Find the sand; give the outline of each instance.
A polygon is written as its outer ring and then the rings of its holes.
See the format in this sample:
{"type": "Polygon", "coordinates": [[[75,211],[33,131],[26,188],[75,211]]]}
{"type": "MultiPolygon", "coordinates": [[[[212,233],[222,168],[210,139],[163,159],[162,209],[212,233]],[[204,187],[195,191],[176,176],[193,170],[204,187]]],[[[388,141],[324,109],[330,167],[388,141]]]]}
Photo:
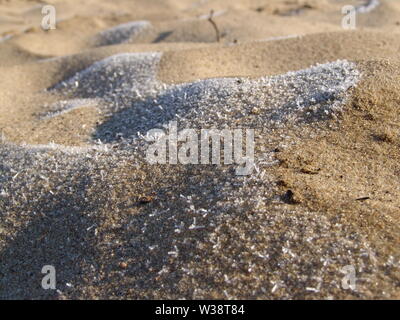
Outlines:
{"type": "Polygon", "coordinates": [[[44,31],[40,28],[42,2],[36,1],[0,1],[0,187],[0,299],[400,299],[400,261],[399,103],[400,71],[400,4],[395,1],[341,1],[337,0],[299,1],[228,0],[212,1],[176,0],[130,1],[47,1],[57,8],[57,29],[44,31]],[[236,175],[237,164],[150,164],[146,157],[149,129],[165,130],[175,121],[180,129],[254,129],[255,151],[251,175],[236,175]],[[357,30],[343,30],[341,7],[352,3],[357,10],[357,30]],[[44,265],[53,265],[57,273],[56,291],[41,288],[44,265]],[[356,289],[343,288],[344,267],[353,266],[356,274],[356,289]],[[218,34],[209,19],[211,10],[218,34]]]}

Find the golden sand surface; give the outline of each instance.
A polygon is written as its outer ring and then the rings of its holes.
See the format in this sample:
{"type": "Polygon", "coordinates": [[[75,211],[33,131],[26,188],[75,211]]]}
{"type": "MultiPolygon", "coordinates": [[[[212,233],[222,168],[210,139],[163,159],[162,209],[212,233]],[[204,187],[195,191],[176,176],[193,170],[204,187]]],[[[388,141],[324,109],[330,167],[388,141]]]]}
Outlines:
{"type": "Polygon", "coordinates": [[[0,299],[400,299],[400,26],[400,1],[312,0],[46,0],[0,0],[0,299]],[[255,164],[250,176],[235,175],[236,164],[150,164],[145,157],[146,142],[142,138],[149,130],[167,125],[176,120],[181,128],[255,129],[255,164]],[[44,265],[53,265],[57,273],[57,290],[44,290],[41,285],[44,265]],[[42,29],[43,5],[52,5],[56,10],[56,29],[42,29]],[[357,10],[355,30],[344,30],[342,7],[350,4],[357,10]],[[355,289],[343,287],[349,266],[355,269],[355,289]]]}

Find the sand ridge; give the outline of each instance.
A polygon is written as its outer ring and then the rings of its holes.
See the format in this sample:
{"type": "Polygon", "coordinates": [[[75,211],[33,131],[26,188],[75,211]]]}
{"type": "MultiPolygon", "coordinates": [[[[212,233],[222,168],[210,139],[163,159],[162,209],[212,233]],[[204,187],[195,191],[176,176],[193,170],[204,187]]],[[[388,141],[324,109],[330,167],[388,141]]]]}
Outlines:
{"type": "Polygon", "coordinates": [[[252,0],[230,1],[126,0],[80,2],[53,0],[60,18],[56,30],[45,32],[39,27],[41,5],[37,1],[0,2],[1,34],[6,37],[0,45],[0,119],[0,299],[322,299],[399,299],[399,242],[399,126],[398,111],[400,78],[399,39],[400,5],[394,1],[345,1],[359,7],[357,31],[344,31],[340,25],[342,1],[330,0],[308,1],[252,0]],[[173,120],[182,128],[255,128],[255,162],[251,176],[236,176],[236,165],[154,165],[146,161],[146,144],[142,138],[149,129],[164,128],[173,120]],[[57,270],[57,291],[45,291],[40,287],[42,266],[51,263],[57,270]],[[342,289],[343,267],[350,265],[357,269],[357,291],[342,289]],[[208,19],[211,10],[221,34],[220,43],[208,19]]]}

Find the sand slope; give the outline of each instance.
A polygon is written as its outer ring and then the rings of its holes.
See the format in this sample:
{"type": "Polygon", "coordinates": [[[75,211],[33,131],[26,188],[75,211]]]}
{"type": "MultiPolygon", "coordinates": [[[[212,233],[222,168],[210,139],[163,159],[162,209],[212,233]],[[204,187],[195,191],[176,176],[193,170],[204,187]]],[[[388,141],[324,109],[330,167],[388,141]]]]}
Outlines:
{"type": "Polygon", "coordinates": [[[400,299],[399,154],[400,5],[394,1],[380,1],[376,8],[368,1],[281,1],[277,0],[203,1],[47,1],[56,6],[59,20],[56,30],[44,31],[40,28],[40,2],[19,0],[0,4],[0,89],[0,299],[145,299],[149,298],[226,299],[400,299]],[[143,137],[151,129],[164,127],[176,120],[180,128],[238,128],[255,130],[255,164],[251,176],[236,176],[237,165],[151,165],[145,158],[147,143],[143,137]],[[351,3],[358,7],[357,31],[344,31],[341,26],[341,6],[351,3]],[[40,269],[49,263],[57,269],[57,290],[42,290],[40,269]],[[353,265],[357,276],[357,290],[342,289],[343,267],[353,265]],[[220,42],[209,19],[211,9],[219,31],[220,42]]]}

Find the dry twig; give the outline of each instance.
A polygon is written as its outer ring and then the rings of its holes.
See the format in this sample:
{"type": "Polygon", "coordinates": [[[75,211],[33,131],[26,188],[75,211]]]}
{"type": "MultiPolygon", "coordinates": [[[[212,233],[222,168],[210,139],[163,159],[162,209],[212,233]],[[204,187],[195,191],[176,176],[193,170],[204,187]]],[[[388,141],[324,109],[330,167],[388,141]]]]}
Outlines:
{"type": "Polygon", "coordinates": [[[216,36],[217,42],[220,42],[220,33],[219,29],[217,25],[212,18],[213,18],[214,12],[214,10],[211,10],[209,19],[208,20],[212,25],[216,33],[216,36]]]}

